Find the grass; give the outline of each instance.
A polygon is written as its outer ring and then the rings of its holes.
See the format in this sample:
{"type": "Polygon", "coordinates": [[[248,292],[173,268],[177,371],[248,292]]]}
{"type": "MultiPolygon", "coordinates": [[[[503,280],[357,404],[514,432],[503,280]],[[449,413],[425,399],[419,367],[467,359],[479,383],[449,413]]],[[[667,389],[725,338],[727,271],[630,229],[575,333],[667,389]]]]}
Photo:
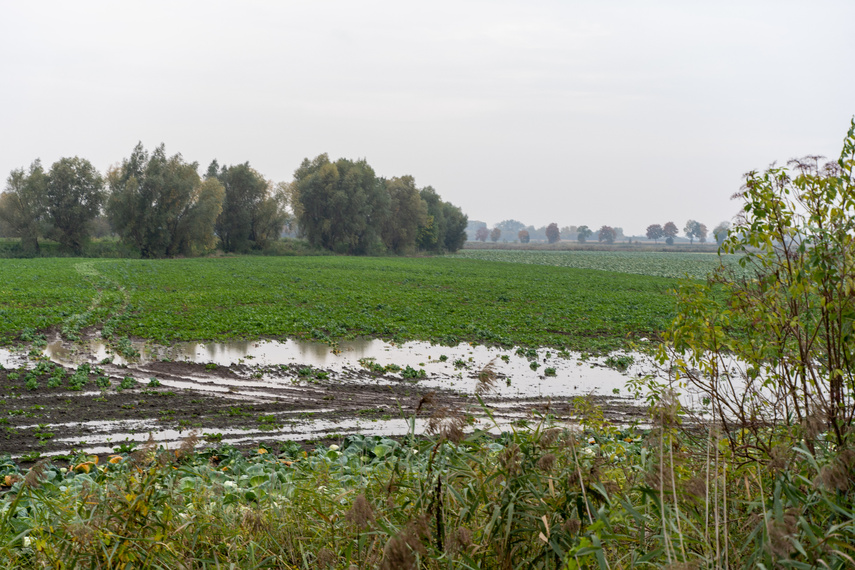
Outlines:
{"type": "Polygon", "coordinates": [[[102,459],[78,454],[64,462],[41,462],[28,471],[7,457],[0,459],[0,483],[6,491],[0,498],[0,563],[7,568],[53,567],[72,568],[417,568],[625,568],[848,567],[855,542],[855,486],[842,474],[853,467],[817,434],[773,465],[739,464],[719,431],[701,429],[681,430],[679,409],[666,401],[652,408],[653,429],[643,431],[611,427],[587,400],[573,402],[582,429],[553,428],[548,417],[530,417],[496,438],[478,430],[464,436],[465,417],[428,403],[429,436],[399,441],[381,437],[349,436],[337,444],[306,451],[292,441],[243,453],[225,445],[194,453],[195,436],[175,451],[158,448],[152,443],[102,459]]]}
{"type": "Polygon", "coordinates": [[[703,279],[721,263],[738,270],[738,255],[717,255],[715,251],[697,252],[610,251],[566,251],[482,249],[461,250],[452,256],[456,258],[566,267],[675,278],[703,279]]]}
{"type": "Polygon", "coordinates": [[[0,343],[20,340],[26,331],[58,328],[72,341],[87,327],[105,327],[118,350],[129,336],[167,343],[176,341],[295,337],[329,342],[360,336],[389,339],[394,341],[421,340],[450,344],[469,342],[488,344],[540,346],[599,352],[626,346],[628,340],[638,336],[655,337],[673,317],[674,303],[668,291],[676,285],[676,279],[620,273],[593,272],[579,269],[437,258],[265,257],[236,257],[168,260],[90,260],[72,259],[0,260],[0,272],[16,279],[0,284],[0,293],[6,302],[0,312],[0,343]]]}

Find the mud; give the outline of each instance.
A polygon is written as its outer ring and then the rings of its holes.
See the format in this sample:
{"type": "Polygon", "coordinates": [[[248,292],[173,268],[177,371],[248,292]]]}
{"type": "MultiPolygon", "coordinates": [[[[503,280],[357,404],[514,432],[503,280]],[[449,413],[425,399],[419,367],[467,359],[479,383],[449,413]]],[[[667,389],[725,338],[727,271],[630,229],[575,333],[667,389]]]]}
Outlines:
{"type": "MultiPolygon", "coordinates": [[[[602,409],[607,420],[623,425],[645,419],[641,402],[581,385],[586,371],[599,372],[593,364],[582,366],[568,358],[551,360],[557,377],[512,378],[508,371],[528,367],[488,354],[469,358],[466,367],[453,367],[451,359],[416,363],[415,371],[426,370],[420,377],[404,378],[403,371],[370,371],[353,358],[337,357],[341,348],[325,349],[334,359],[296,358],[277,364],[251,355],[229,362],[156,359],[150,355],[132,363],[113,355],[105,356],[82,345],[57,357],[56,345],[50,358],[31,348],[0,354],[5,369],[0,370],[0,451],[24,461],[46,456],[69,455],[79,451],[101,455],[133,449],[150,438],[168,447],[176,447],[193,432],[200,438],[200,446],[227,443],[245,447],[287,440],[307,442],[326,440],[331,443],[351,433],[399,436],[414,431],[418,436],[427,430],[430,417],[437,414],[465,414],[472,429],[498,430],[534,423],[548,416],[558,423],[577,422],[576,398],[583,395],[602,409]],[[494,389],[476,395],[480,372],[492,361],[494,389]],[[554,383],[562,389],[527,389],[533,378],[554,383]],[[90,373],[83,378],[74,362],[89,364],[90,373]],[[50,388],[51,377],[61,377],[60,385],[50,388]],[[77,384],[71,379],[77,369],[77,384]],[[505,371],[495,362],[509,366],[505,371]]],[[[454,349],[429,348],[434,353],[446,352],[455,357],[454,349]]],[[[469,346],[457,349],[473,354],[469,346]]],[[[412,359],[428,360],[422,354],[412,359]]]]}

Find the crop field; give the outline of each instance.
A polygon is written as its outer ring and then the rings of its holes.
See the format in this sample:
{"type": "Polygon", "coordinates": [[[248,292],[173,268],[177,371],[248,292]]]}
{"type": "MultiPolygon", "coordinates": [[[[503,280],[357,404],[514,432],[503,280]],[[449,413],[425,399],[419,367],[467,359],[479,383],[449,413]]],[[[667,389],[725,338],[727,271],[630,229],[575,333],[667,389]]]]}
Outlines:
{"type": "Polygon", "coordinates": [[[581,269],[587,269],[673,278],[685,278],[702,279],[722,263],[736,271],[740,270],[737,260],[739,256],[731,255],[720,256],[714,253],[635,252],[615,251],[547,251],[525,250],[488,250],[462,250],[450,257],[467,259],[553,266],[581,269]]]}
{"type": "Polygon", "coordinates": [[[0,260],[0,297],[0,342],[7,344],[50,328],[73,340],[94,326],[109,340],[133,337],[161,342],[292,337],[325,341],[364,336],[396,341],[423,340],[446,344],[469,343],[539,346],[601,352],[625,346],[628,339],[655,336],[673,318],[674,304],[669,293],[677,279],[622,273],[593,272],[582,269],[444,258],[238,257],[166,260],[90,260],[72,259],[0,260]]]}

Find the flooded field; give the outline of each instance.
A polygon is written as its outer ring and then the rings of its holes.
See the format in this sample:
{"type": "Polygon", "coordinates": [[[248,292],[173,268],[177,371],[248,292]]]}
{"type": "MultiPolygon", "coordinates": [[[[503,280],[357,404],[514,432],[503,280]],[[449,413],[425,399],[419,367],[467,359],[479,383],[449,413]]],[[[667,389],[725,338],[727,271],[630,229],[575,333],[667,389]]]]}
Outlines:
{"type": "Polygon", "coordinates": [[[96,338],[74,345],[54,339],[41,349],[43,353],[0,350],[6,390],[1,413],[7,420],[0,435],[0,448],[17,456],[64,454],[77,450],[103,454],[141,444],[150,438],[171,447],[194,431],[203,441],[250,445],[284,439],[305,441],[339,437],[348,433],[388,435],[421,434],[428,429],[431,417],[461,415],[472,429],[500,430],[531,423],[548,414],[561,423],[575,420],[574,398],[588,396],[601,406],[610,419],[622,425],[643,419],[640,403],[627,397],[626,379],[656,373],[654,363],[640,354],[617,353],[608,358],[546,349],[507,349],[465,344],[449,347],[413,342],[397,345],[378,340],[359,340],[332,345],[297,341],[275,342],[183,343],[167,347],[141,342],[125,349],[128,358],[111,353],[103,342],[96,338]],[[67,377],[84,368],[89,374],[76,384],[49,381],[47,359],[52,363],[50,378],[67,377]],[[36,379],[36,366],[45,377],[36,379]]]}

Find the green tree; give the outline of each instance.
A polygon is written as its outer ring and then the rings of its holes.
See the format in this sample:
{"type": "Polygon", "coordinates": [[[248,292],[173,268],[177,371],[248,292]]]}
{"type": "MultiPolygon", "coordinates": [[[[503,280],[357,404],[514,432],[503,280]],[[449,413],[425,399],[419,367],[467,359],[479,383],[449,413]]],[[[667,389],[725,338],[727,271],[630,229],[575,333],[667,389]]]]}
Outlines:
{"type": "Polygon", "coordinates": [[[546,229],[546,235],[548,243],[552,244],[558,242],[560,239],[560,231],[556,223],[550,223],[546,229]]]}
{"type": "Polygon", "coordinates": [[[273,185],[247,163],[220,168],[215,159],[209,167],[205,177],[218,179],[225,189],[225,197],[222,211],[216,220],[215,231],[220,240],[224,251],[231,252],[246,251],[250,249],[262,249],[279,236],[288,219],[285,204],[286,198],[284,193],[275,191],[273,185]]]}
{"type": "Polygon", "coordinates": [[[724,423],[726,433],[740,454],[770,458],[776,445],[788,450],[799,439],[813,452],[817,429],[840,450],[851,450],[855,412],[855,299],[852,285],[855,281],[855,124],[853,118],[839,160],[822,166],[817,156],[788,162],[789,168],[774,167],[762,172],[748,172],[740,198],[744,201],[739,221],[721,245],[721,253],[739,255],[742,273],[736,274],[723,266],[706,285],[686,285],[678,292],[679,315],[665,337],[674,352],[679,373],[711,399],[717,420],[724,423]],[[781,424],[791,427],[785,431],[768,429],[781,424]]]}
{"type": "Polygon", "coordinates": [[[400,254],[411,254],[415,252],[419,235],[419,229],[426,226],[428,219],[428,210],[427,203],[423,200],[412,176],[405,176],[390,179],[385,181],[385,186],[389,199],[389,210],[383,227],[382,236],[384,244],[389,251],[400,254]]]}
{"type": "Polygon", "coordinates": [[[107,178],[110,191],[106,209],[111,225],[124,242],[137,248],[143,257],[157,257],[202,254],[215,248],[214,223],[221,211],[225,192],[217,179],[202,180],[197,172],[198,163],[186,163],[180,153],[168,158],[163,143],[149,156],[140,142],[121,165],[108,171],[107,178]]]}
{"type": "Polygon", "coordinates": [[[51,236],[64,247],[73,252],[79,254],[89,236],[89,222],[99,214],[104,198],[104,183],[102,177],[88,160],[77,157],[65,157],[53,164],[48,174],[45,198],[47,217],[52,225],[51,236]]]}
{"type": "Polygon", "coordinates": [[[692,244],[695,238],[699,239],[700,243],[705,243],[708,231],[705,225],[699,222],[689,219],[684,228],[684,232],[690,240],[690,244],[692,244]]]}
{"type": "Polygon", "coordinates": [[[513,235],[518,233],[518,232],[526,227],[523,223],[517,220],[511,219],[502,221],[494,226],[502,232],[508,235],[513,235]]]}
{"type": "Polygon", "coordinates": [[[454,252],[462,248],[467,238],[466,230],[468,223],[468,216],[458,207],[449,202],[443,202],[442,207],[443,215],[445,222],[444,234],[441,238],[444,245],[444,252],[454,252]]]}
{"type": "Polygon", "coordinates": [[[437,253],[454,252],[461,248],[466,239],[466,228],[468,224],[468,218],[459,208],[448,202],[444,202],[430,185],[420,190],[420,194],[427,207],[427,218],[423,226],[419,228],[418,246],[420,250],[437,253]]]}
{"type": "Polygon", "coordinates": [[[333,164],[325,153],[312,160],[306,159],[295,172],[295,192],[299,207],[299,227],[311,244],[334,251],[351,254],[365,254],[382,250],[381,232],[389,211],[389,195],[382,180],[378,178],[365,160],[355,161],[340,159],[333,164]]]}
{"type": "Polygon", "coordinates": [[[47,213],[46,204],[47,176],[37,158],[30,166],[28,172],[21,168],[12,171],[7,180],[6,190],[0,196],[0,218],[6,227],[6,233],[12,236],[21,238],[22,249],[28,254],[37,254],[39,250],[38,240],[44,233],[44,221],[47,213]]]}
{"type": "Polygon", "coordinates": [[[444,204],[440,197],[430,185],[420,190],[420,195],[426,206],[427,214],[424,224],[419,227],[417,242],[419,250],[440,253],[444,250],[444,236],[448,226],[443,207],[444,204]]]}
{"type": "Polygon", "coordinates": [[[713,234],[714,238],[719,246],[721,246],[727,237],[730,226],[730,222],[724,221],[719,224],[713,229],[713,234]]]}
{"type": "Polygon", "coordinates": [[[580,243],[586,243],[587,239],[588,238],[593,235],[593,231],[586,225],[582,225],[577,228],[577,241],[580,243]]]}

